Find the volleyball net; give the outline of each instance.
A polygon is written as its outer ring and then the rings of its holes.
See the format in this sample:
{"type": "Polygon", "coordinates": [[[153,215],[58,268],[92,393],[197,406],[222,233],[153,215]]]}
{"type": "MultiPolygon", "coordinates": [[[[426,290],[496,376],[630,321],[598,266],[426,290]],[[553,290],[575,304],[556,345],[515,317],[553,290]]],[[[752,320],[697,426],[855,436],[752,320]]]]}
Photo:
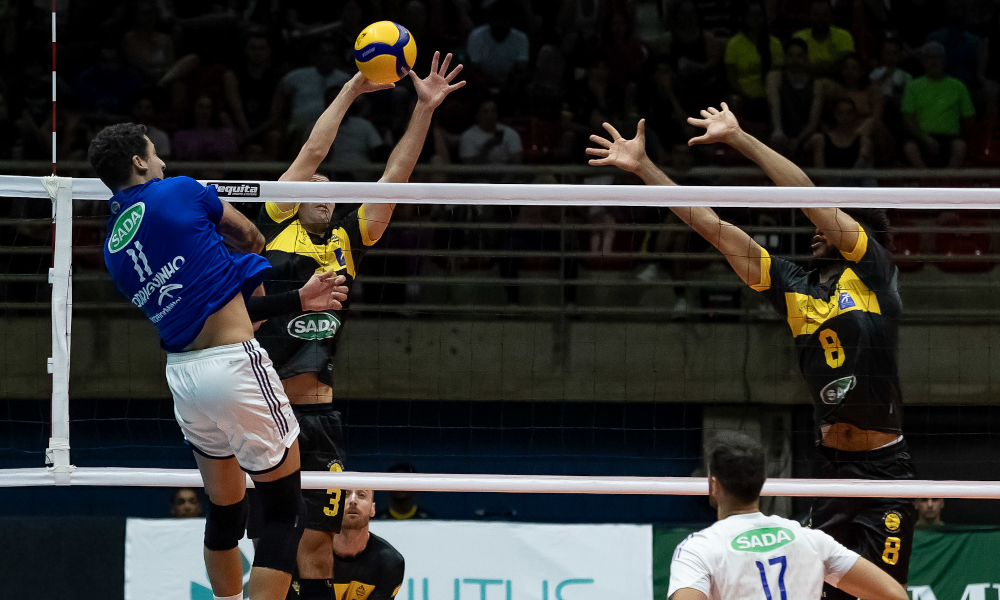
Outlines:
{"type": "MultiPolygon", "coordinates": [[[[387,233],[360,260],[333,364],[334,398],[346,421],[349,472],[304,474],[305,488],[364,487],[388,490],[590,494],[705,495],[703,455],[715,432],[736,428],[762,439],[769,453],[769,496],[827,496],[1000,498],[1000,414],[994,397],[1000,384],[1000,310],[996,269],[1000,190],[988,188],[894,188],[587,185],[584,177],[546,178],[535,184],[430,183],[298,183],[210,178],[224,198],[255,220],[264,202],[337,202],[335,220],[365,202],[398,204],[387,233]],[[907,409],[903,428],[918,464],[918,481],[859,482],[809,479],[816,446],[812,410],[786,320],[739,280],[722,256],[670,214],[668,207],[714,206],[724,219],[746,229],[770,254],[808,264],[813,229],[799,207],[886,208],[891,216],[903,309],[900,319],[899,373],[907,409]]],[[[3,340],[0,427],[0,487],[63,485],[100,486],[187,486],[201,483],[174,419],[163,373],[165,359],[152,324],[117,291],[102,265],[110,192],[97,179],[0,176],[0,197],[4,198],[3,340]]]]}

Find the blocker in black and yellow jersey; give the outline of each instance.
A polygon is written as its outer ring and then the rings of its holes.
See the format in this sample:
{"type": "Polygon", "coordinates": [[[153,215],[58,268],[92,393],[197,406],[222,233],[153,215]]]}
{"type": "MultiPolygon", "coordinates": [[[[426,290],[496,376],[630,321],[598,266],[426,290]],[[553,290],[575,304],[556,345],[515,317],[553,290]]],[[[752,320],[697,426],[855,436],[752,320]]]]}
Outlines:
{"type": "MultiPolygon", "coordinates": [[[[817,476],[825,478],[914,479],[909,452],[902,435],[902,408],[897,361],[899,320],[902,308],[897,288],[898,271],[889,257],[890,239],[885,211],[867,209],[801,208],[816,227],[809,270],[771,256],[744,231],[724,221],[709,207],[671,208],[673,212],[719,250],[746,284],[765,295],[785,319],[797,346],[800,366],[815,410],[816,442],[822,459],[816,463],[817,476]]],[[[815,502],[811,523],[883,569],[901,583],[906,582],[916,515],[911,501],[891,499],[826,499],[815,502]]],[[[778,186],[805,187],[814,185],[800,168],[742,130],[724,102],[721,110],[711,107],[687,122],[706,131],[688,144],[726,143],[757,163],[778,186]]],[[[592,165],[613,165],[634,173],[650,185],[675,185],[645,154],[644,122],[640,122],[635,139],[625,139],[610,125],[604,124],[612,139],[590,137],[600,147],[587,149],[592,165]]],[[[827,584],[823,593],[828,598],[847,598],[845,593],[827,584]]]]}
{"type": "MultiPolygon", "coordinates": [[[[396,596],[403,582],[405,569],[404,558],[388,541],[369,532],[369,521],[375,515],[374,490],[344,490],[345,500],[345,516],[341,534],[335,537],[333,551],[335,556],[332,586],[335,600],[390,600],[396,596]]],[[[295,576],[288,596],[288,600],[301,600],[302,582],[295,576]]]]}

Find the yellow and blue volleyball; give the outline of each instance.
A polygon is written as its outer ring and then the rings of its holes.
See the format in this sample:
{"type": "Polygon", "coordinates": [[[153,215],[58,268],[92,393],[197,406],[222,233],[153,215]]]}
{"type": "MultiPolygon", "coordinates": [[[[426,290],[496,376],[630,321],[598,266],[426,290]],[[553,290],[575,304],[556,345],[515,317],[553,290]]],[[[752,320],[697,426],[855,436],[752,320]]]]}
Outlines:
{"type": "Polygon", "coordinates": [[[376,83],[395,83],[410,72],[415,62],[417,52],[415,40],[407,29],[393,21],[379,21],[365,28],[358,37],[355,44],[354,55],[358,68],[366,78],[376,83]]]}

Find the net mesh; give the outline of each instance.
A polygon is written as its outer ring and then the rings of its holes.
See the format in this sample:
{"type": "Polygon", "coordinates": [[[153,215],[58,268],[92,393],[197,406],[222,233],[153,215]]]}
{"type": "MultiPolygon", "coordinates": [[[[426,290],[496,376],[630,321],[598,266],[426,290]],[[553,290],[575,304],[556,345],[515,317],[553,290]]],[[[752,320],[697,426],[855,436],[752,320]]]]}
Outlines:
{"type": "MultiPolygon", "coordinates": [[[[704,448],[717,431],[746,430],[768,445],[770,477],[812,477],[816,457],[812,410],[786,320],[737,278],[723,257],[665,208],[604,207],[399,205],[386,234],[361,259],[333,364],[335,401],[344,418],[350,470],[383,471],[401,462],[422,473],[660,476],[703,475],[704,448]]],[[[901,301],[899,369],[906,409],[904,427],[921,479],[1000,480],[1000,413],[994,404],[997,323],[996,212],[955,210],[892,210],[901,301]]],[[[70,403],[72,463],[78,466],[193,468],[193,459],[176,424],[163,375],[165,358],[152,325],[118,293],[101,263],[107,213],[104,202],[76,201],[73,240],[74,317],[70,403]]],[[[4,436],[0,441],[6,466],[38,466],[48,432],[48,384],[43,370],[49,343],[47,268],[51,260],[51,238],[28,231],[51,230],[48,201],[22,200],[8,203],[4,309],[3,366],[18,377],[3,378],[4,436]]],[[[461,494],[432,494],[442,516],[531,516],[545,520],[597,520],[614,500],[492,495],[473,500],[461,494]]],[[[807,265],[814,230],[798,210],[720,209],[721,217],[746,230],[773,255],[807,265]]],[[[635,520],[697,520],[705,516],[704,502],[686,498],[629,499],[635,520]]],[[[969,501],[949,507],[953,520],[983,522],[981,503],[969,501]]],[[[791,515],[805,509],[804,500],[772,499],[774,511],[791,515]]],[[[253,220],[259,216],[259,201],[236,205],[253,220]]],[[[335,218],[349,216],[358,204],[338,203],[335,218]]],[[[542,182],[585,183],[573,175],[542,182]]],[[[761,183],[752,177],[735,183],[761,183]]]]}

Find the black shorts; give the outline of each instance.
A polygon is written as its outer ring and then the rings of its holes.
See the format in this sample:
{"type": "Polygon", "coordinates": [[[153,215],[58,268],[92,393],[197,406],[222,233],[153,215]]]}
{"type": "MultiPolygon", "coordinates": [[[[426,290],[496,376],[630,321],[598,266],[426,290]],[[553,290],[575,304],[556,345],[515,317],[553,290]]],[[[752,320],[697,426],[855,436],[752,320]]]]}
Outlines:
{"type": "MultiPolygon", "coordinates": [[[[343,471],[345,466],[346,454],[340,411],[334,410],[332,402],[319,404],[291,405],[299,424],[300,430],[298,438],[302,471],[343,471]]],[[[307,506],[306,529],[340,533],[345,499],[340,488],[303,490],[302,494],[307,506]]],[[[252,489],[247,491],[250,501],[250,512],[247,529],[248,536],[252,539],[259,538],[260,525],[262,517],[252,489]]]]}
{"type": "MultiPolygon", "coordinates": [[[[906,585],[912,549],[913,535],[917,514],[912,499],[852,498],[819,498],[814,502],[811,518],[812,527],[826,532],[839,542],[875,564],[901,584],[906,585]]],[[[887,448],[864,452],[845,452],[820,446],[821,461],[816,474],[817,478],[902,480],[915,479],[915,474],[905,439],[887,448]]],[[[854,597],[825,583],[824,599],[846,600],[854,597]]]]}

